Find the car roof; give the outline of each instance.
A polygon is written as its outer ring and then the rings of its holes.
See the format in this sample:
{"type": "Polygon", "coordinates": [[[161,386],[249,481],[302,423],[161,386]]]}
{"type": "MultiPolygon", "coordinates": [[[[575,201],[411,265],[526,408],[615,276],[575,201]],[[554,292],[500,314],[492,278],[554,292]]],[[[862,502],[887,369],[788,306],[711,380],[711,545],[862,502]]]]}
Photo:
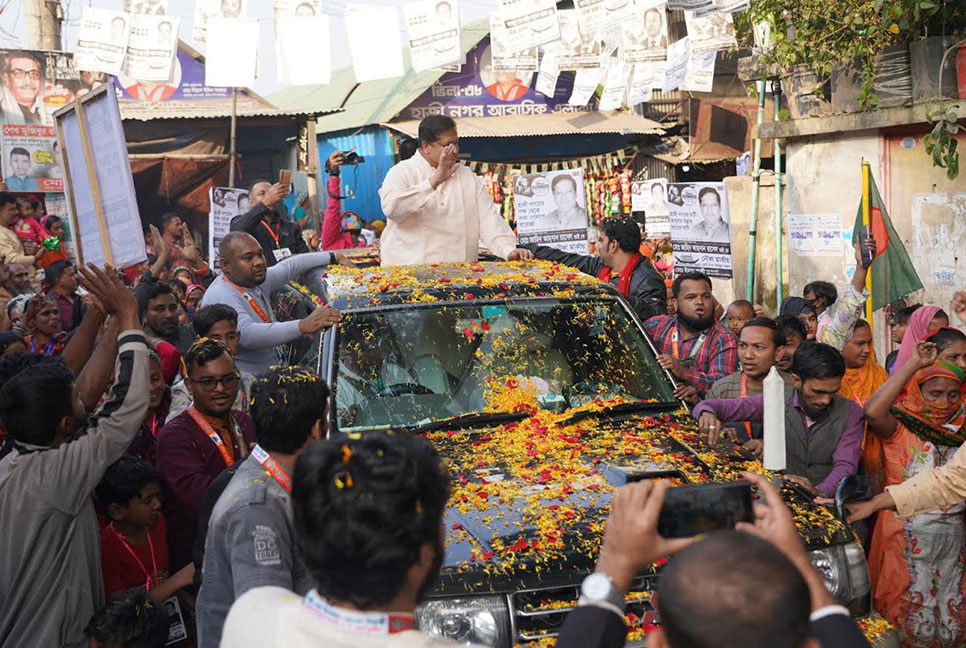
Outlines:
{"type": "Polygon", "coordinates": [[[340,309],[369,308],[373,306],[463,301],[475,299],[551,297],[565,298],[583,295],[613,296],[616,292],[610,285],[568,266],[554,262],[536,260],[527,262],[487,262],[447,263],[405,266],[349,268],[342,266],[330,266],[326,279],[326,293],[332,305],[340,309]]]}

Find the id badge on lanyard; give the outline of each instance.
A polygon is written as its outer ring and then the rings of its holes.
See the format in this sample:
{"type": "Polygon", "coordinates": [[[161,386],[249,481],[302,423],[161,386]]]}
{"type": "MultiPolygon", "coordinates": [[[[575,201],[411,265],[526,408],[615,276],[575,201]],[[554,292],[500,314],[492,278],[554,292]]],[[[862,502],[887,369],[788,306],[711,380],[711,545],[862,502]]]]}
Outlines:
{"type": "Polygon", "coordinates": [[[284,260],[293,256],[290,248],[286,247],[284,248],[280,248],[272,250],[276,262],[280,262],[284,260]]]}

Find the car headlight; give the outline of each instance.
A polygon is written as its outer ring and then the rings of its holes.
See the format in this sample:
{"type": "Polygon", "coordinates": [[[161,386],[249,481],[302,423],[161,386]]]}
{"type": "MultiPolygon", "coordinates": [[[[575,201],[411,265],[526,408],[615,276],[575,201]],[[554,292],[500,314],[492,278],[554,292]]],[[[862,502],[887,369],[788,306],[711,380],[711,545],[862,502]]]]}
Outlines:
{"type": "Polygon", "coordinates": [[[826,586],[838,602],[859,614],[868,612],[868,597],[870,590],[870,584],[867,564],[864,552],[860,544],[855,541],[809,552],[810,561],[822,576],[826,586]]]}
{"type": "Polygon", "coordinates": [[[494,648],[503,648],[512,646],[509,610],[503,597],[493,596],[444,598],[425,601],[418,606],[416,611],[418,627],[423,632],[433,635],[447,638],[463,644],[480,644],[494,648]]]}

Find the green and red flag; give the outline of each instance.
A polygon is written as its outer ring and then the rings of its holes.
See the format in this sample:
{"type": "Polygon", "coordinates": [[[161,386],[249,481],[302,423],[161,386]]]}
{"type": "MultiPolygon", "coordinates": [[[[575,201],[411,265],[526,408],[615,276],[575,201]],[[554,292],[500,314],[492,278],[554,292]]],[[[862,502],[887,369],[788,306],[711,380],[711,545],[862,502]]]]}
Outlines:
{"type": "Polygon", "coordinates": [[[863,163],[863,173],[867,175],[868,185],[868,193],[860,201],[852,236],[853,244],[857,242],[863,225],[863,213],[867,202],[867,209],[870,233],[877,243],[877,251],[870,270],[871,280],[871,309],[875,311],[923,287],[922,283],[900,238],[894,228],[888,213],[869,170],[868,163],[863,163]]]}

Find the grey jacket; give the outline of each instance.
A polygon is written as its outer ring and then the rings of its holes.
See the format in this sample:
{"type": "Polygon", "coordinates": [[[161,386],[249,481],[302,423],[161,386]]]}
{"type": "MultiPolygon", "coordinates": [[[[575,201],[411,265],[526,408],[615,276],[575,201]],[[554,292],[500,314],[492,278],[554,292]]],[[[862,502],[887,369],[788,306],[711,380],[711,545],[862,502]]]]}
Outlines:
{"type": "Polygon", "coordinates": [[[89,420],[82,436],[55,448],[17,444],[14,451],[0,462],[0,639],[1,648],[30,647],[87,647],[83,630],[96,610],[105,603],[101,570],[99,533],[90,494],[107,468],[123,454],[134,437],[146,413],[149,395],[148,352],[142,331],[132,330],[120,333],[116,379],[109,398],[89,420]]]}
{"type": "Polygon", "coordinates": [[[254,375],[258,375],[277,362],[273,348],[297,339],[301,334],[298,327],[299,321],[276,322],[271,305],[271,294],[310,269],[334,263],[335,254],[328,252],[295,255],[267,269],[266,280],[257,287],[245,290],[271,320],[268,324],[264,322],[241,293],[221,274],[209,287],[202,300],[202,305],[223,304],[230,306],[238,313],[238,331],[242,334],[235,360],[239,368],[254,375]]]}

